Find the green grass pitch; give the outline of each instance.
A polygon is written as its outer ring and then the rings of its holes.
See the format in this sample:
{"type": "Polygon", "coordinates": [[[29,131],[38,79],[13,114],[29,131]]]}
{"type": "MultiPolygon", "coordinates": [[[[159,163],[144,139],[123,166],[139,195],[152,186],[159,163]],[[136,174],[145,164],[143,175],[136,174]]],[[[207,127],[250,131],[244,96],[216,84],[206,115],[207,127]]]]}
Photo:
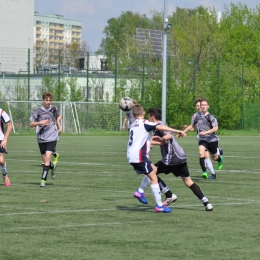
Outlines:
{"type": "MultiPolygon", "coordinates": [[[[189,167],[192,178],[199,185],[214,207],[213,212],[206,212],[203,206],[190,190],[184,186],[182,180],[171,175],[161,175],[173,192],[178,195],[178,200],[170,206],[173,210],[172,214],[155,213],[153,197],[149,186],[146,191],[149,204],[145,205],[139,203],[133,196],[133,192],[138,188],[142,178],[136,174],[126,160],[126,152],[127,136],[61,136],[56,149],[61,154],[57,168],[57,178],[53,181],[49,175],[46,188],[39,188],[41,173],[41,160],[35,136],[14,136],[10,137],[8,145],[9,153],[6,157],[8,173],[12,184],[9,188],[1,183],[0,188],[0,224],[1,242],[0,259],[6,260],[87,259],[93,260],[108,259],[142,259],[155,260],[159,259],[200,260],[226,260],[259,259],[260,252],[259,241],[260,193],[259,136],[220,137],[220,145],[224,151],[224,161],[223,170],[217,171],[217,179],[212,181],[202,179],[195,136],[177,139],[187,154],[189,167]]],[[[151,150],[151,159],[154,163],[161,158],[158,146],[151,150]]],[[[217,162],[213,162],[215,169],[217,162]]]]}

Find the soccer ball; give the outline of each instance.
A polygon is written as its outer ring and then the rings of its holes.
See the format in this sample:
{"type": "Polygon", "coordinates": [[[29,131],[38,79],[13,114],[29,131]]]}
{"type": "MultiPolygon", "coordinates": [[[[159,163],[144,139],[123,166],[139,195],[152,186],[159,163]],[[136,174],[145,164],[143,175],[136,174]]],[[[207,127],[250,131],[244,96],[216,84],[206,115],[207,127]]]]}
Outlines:
{"type": "Polygon", "coordinates": [[[131,110],[133,106],[133,100],[131,98],[127,97],[123,97],[123,99],[122,97],[119,103],[119,108],[124,111],[126,112],[131,110]]]}

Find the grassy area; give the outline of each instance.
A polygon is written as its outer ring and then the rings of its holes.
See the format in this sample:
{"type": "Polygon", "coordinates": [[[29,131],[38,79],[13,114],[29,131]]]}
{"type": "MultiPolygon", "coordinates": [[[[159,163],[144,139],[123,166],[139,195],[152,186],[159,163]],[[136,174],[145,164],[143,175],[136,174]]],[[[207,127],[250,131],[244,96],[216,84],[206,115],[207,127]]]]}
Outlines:
{"type": "MultiPolygon", "coordinates": [[[[35,136],[14,136],[10,137],[8,147],[10,152],[6,156],[8,172],[12,184],[9,188],[0,184],[1,198],[0,228],[1,234],[1,259],[23,260],[60,259],[89,259],[93,260],[108,259],[147,259],[152,260],[163,259],[194,260],[259,259],[260,249],[258,243],[259,234],[258,230],[260,202],[259,194],[260,172],[258,155],[259,147],[259,136],[221,136],[220,145],[224,151],[224,165],[222,170],[217,172],[217,179],[212,181],[202,179],[198,156],[196,137],[190,136],[179,140],[187,154],[192,179],[199,185],[214,207],[213,212],[206,212],[202,205],[189,189],[185,187],[181,180],[172,176],[161,175],[173,192],[178,195],[178,200],[171,206],[174,211],[170,214],[158,214],[154,212],[154,202],[149,186],[146,191],[149,205],[140,204],[132,195],[141,182],[141,176],[137,176],[126,160],[126,150],[127,136],[61,136],[56,150],[61,154],[57,169],[57,178],[53,181],[49,176],[46,188],[39,188],[41,173],[41,160],[35,136]]],[[[160,157],[159,150],[156,146],[151,152],[151,161],[156,162],[160,157]]]]}

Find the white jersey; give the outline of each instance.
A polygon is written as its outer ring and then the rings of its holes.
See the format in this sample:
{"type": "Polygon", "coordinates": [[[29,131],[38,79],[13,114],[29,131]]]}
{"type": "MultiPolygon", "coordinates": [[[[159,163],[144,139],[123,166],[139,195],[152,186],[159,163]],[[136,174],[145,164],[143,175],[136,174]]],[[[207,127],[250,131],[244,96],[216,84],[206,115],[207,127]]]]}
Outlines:
{"type": "Polygon", "coordinates": [[[139,163],[147,161],[149,157],[150,146],[151,144],[149,131],[156,130],[157,123],[153,123],[148,121],[149,120],[141,119],[136,119],[131,126],[129,134],[129,138],[127,152],[127,158],[129,163],[139,163]]]}
{"type": "Polygon", "coordinates": [[[8,114],[2,109],[0,109],[1,120],[0,124],[1,122],[0,133],[0,140],[3,140],[4,138],[4,124],[6,124],[11,121],[11,120],[8,114]]]}

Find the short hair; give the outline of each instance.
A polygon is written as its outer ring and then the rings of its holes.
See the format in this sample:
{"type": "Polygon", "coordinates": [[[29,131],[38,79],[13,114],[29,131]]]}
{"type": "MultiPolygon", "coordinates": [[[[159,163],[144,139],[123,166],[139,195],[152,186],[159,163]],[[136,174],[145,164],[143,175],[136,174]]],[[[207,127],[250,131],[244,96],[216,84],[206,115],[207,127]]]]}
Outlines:
{"type": "Polygon", "coordinates": [[[199,102],[204,102],[202,101],[207,102],[208,106],[209,105],[209,101],[205,98],[201,98],[201,101],[199,102]]]}
{"type": "Polygon", "coordinates": [[[143,115],[144,114],[144,110],[142,106],[139,104],[137,104],[133,106],[132,111],[133,115],[135,118],[143,115]]]}
{"type": "Polygon", "coordinates": [[[135,100],[133,100],[133,104],[135,105],[139,103],[135,100]]]}
{"type": "Polygon", "coordinates": [[[200,97],[198,98],[196,98],[194,102],[194,106],[195,105],[199,102],[201,102],[202,98],[200,97]]]}
{"type": "Polygon", "coordinates": [[[148,115],[153,116],[155,116],[153,117],[157,120],[161,120],[161,118],[162,112],[160,108],[149,108],[147,112],[148,115]]]}
{"type": "Polygon", "coordinates": [[[53,95],[48,91],[44,93],[43,94],[43,100],[47,98],[48,98],[52,99],[53,97],[53,95]]]}

